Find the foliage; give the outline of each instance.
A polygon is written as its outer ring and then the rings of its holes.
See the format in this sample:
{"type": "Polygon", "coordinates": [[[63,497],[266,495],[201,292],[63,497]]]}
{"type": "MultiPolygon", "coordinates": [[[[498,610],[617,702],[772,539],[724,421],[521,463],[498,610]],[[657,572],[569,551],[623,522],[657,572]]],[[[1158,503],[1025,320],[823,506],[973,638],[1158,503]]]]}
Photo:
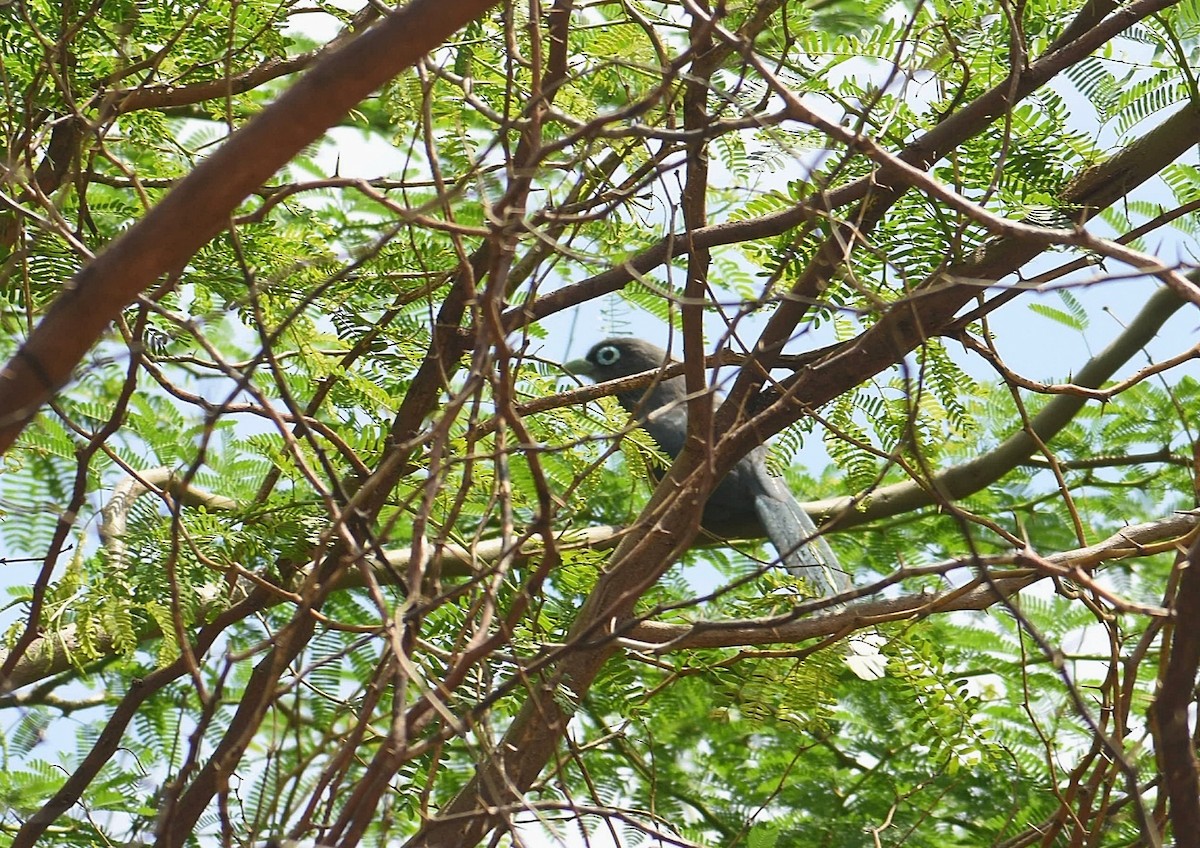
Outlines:
{"type": "MultiPolygon", "coordinates": [[[[1165,626],[1182,580],[1175,523],[1143,545],[1112,544],[1093,559],[1070,553],[1195,505],[1193,414],[1200,386],[1177,351],[1154,346],[1143,369],[1136,311],[1167,344],[1179,341],[1142,270],[1173,267],[1194,233],[1200,165],[1164,122],[1195,105],[1200,3],[1164,1],[1085,49],[1059,38],[1086,39],[1103,25],[1083,2],[751,2],[716,5],[637,2],[501,6],[476,19],[370,98],[228,215],[228,227],[132,303],[5,456],[0,475],[0,544],[10,569],[1,674],[0,845],[402,845],[499,844],[860,845],[1163,844],[1177,820],[1148,708],[1161,694],[1176,629],[1165,626]],[[708,442],[672,464],[609,394],[582,400],[556,362],[609,334],[629,332],[750,356],[751,366],[707,372],[737,402],[718,407],[708,442]],[[774,435],[772,465],[827,518],[828,539],[854,575],[855,597],[812,600],[759,540],[698,539],[684,469],[726,470],[756,443],[774,435]],[[1096,383],[1076,384],[1090,357],[1111,341],[1119,352],[1096,383]],[[1143,163],[1140,177],[1096,178],[1124,154],[1143,163]],[[1046,56],[1062,62],[1041,85],[1024,84],[1046,56]],[[1092,179],[1113,192],[1103,203],[1077,195],[1092,179]],[[1120,327],[1102,313],[1107,296],[1122,305],[1120,327]],[[1006,107],[978,118],[999,89],[1006,107]]],[[[113,247],[202,160],[315,65],[378,18],[378,3],[353,13],[326,3],[13,0],[0,6],[5,184],[0,220],[2,354],[18,362],[20,345],[98,253],[113,247]]]]}

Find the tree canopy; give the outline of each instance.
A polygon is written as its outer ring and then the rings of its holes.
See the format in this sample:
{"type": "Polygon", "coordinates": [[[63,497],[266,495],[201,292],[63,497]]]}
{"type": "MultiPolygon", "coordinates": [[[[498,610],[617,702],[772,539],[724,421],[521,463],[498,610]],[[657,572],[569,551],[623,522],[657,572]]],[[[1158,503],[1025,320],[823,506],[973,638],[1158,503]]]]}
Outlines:
{"type": "Polygon", "coordinates": [[[1195,754],[1200,598],[1196,520],[1195,242],[1200,191],[1200,4],[1192,0],[595,2],[371,1],[356,9],[303,0],[2,1],[0,288],[0,540],[8,594],[0,659],[0,845],[817,846],[1200,846],[1200,785],[1195,754]],[[826,598],[789,574],[762,539],[718,539],[698,526],[708,493],[745,454],[769,440],[771,458],[854,578],[850,591],[826,598]],[[605,336],[633,333],[670,348],[678,363],[615,383],[583,386],[559,365],[605,336]],[[678,458],[666,457],[613,396],[683,374],[690,436],[678,458]]]}

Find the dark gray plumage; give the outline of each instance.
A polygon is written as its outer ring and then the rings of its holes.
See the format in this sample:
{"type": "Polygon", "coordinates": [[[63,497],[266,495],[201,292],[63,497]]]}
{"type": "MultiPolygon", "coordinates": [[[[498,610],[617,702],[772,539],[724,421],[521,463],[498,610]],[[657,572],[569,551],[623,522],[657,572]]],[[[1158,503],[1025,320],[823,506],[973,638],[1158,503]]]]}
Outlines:
{"type": "MultiPolygon", "coordinates": [[[[850,584],[829,546],[782,480],[772,476],[765,465],[766,447],[758,446],[742,459],[716,487],[705,507],[701,525],[708,531],[722,537],[767,536],[778,551],[787,569],[823,595],[844,591],[850,584]]],[[[686,438],[687,406],[684,377],[679,376],[654,383],[648,388],[617,394],[619,402],[655,440],[664,453],[673,458],[682,451],[686,438]]],[[[645,341],[631,338],[609,338],[592,347],[585,359],[568,362],[564,367],[573,374],[603,382],[658,369],[670,361],[665,351],[645,341]]]]}

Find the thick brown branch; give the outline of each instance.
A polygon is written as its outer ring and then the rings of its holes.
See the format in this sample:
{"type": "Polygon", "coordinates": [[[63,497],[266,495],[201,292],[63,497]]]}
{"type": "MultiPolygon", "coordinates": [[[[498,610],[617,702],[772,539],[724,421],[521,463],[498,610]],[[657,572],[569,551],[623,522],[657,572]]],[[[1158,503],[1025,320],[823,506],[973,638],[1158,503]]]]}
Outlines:
{"type": "MultiPolygon", "coordinates": [[[[783,396],[734,437],[726,449],[734,461],[755,443],[783,429],[807,413],[891,366],[927,339],[940,334],[953,323],[955,314],[975,296],[985,282],[998,280],[1037,255],[1041,247],[1016,239],[1002,239],[992,242],[981,260],[952,267],[925,280],[911,297],[892,306],[878,323],[830,356],[780,383],[783,396]]],[[[1065,204],[1094,212],[1115,203],[1129,191],[1153,177],[1163,167],[1180,156],[1200,138],[1200,109],[1188,105],[1112,158],[1084,172],[1065,192],[1065,204]]]]}
{"type": "Polygon", "coordinates": [[[5,412],[0,427],[0,452],[6,451],[41,405],[69,378],[72,369],[124,307],[163,274],[180,268],[194,253],[225,226],[235,206],[375,89],[412,64],[452,33],[494,5],[494,0],[463,0],[455,3],[415,0],[323,59],[277,100],[181,181],[145,218],[118,239],[73,279],[18,353],[0,373],[0,408],[5,412]]]}
{"type": "MultiPolygon", "coordinates": [[[[913,481],[886,486],[852,497],[832,498],[808,504],[809,508],[820,514],[837,517],[836,526],[840,528],[855,526],[885,517],[904,513],[940,502],[958,500],[997,481],[1036,452],[1038,443],[1050,440],[1074,419],[1087,402],[1086,397],[1065,394],[1054,397],[1031,421],[1032,433],[1023,430],[1014,433],[993,449],[960,465],[945,470],[929,481],[913,481]]],[[[1074,384],[1097,389],[1155,336],[1165,321],[1184,304],[1171,288],[1164,286],[1155,291],[1138,314],[1112,343],[1083,366],[1076,374],[1074,384]]],[[[1192,273],[1192,279],[1200,279],[1200,274],[1192,273]]]]}
{"type": "Polygon", "coordinates": [[[1174,602],[1175,620],[1169,660],[1158,696],[1151,708],[1152,724],[1156,732],[1156,747],[1170,805],[1170,815],[1175,844],[1181,848],[1200,848],[1200,771],[1189,728],[1189,713],[1195,700],[1195,686],[1197,671],[1200,666],[1200,539],[1192,547],[1183,563],[1179,587],[1174,602]]]}
{"type": "MultiPolygon", "coordinates": [[[[766,436],[778,432],[806,412],[889,367],[931,335],[948,326],[959,309],[978,291],[977,285],[958,285],[958,279],[995,280],[1037,255],[1038,248],[1019,243],[1000,242],[977,264],[955,268],[927,283],[921,295],[899,305],[845,351],[788,381],[786,398],[718,444],[715,455],[700,456],[701,450],[685,449],[656,490],[635,530],[617,549],[606,572],[584,606],[569,637],[571,644],[589,645],[566,658],[544,682],[530,688],[528,699],[492,758],[480,764],[476,775],[444,811],[445,817],[431,822],[409,844],[413,846],[455,846],[474,843],[498,823],[491,810],[506,804],[532,784],[551,757],[571,714],[565,703],[584,696],[612,649],[606,637],[691,540],[687,528],[694,517],[693,498],[707,494],[701,481],[722,474],[766,436]]],[[[1189,106],[1107,164],[1111,182],[1079,182],[1067,202],[1094,209],[1106,207],[1191,146],[1200,126],[1200,111],[1189,106]]],[[[1169,3],[1159,0],[1132,4],[1070,45],[1032,65],[1043,72],[1056,65],[1055,73],[1135,21],[1169,3]]],[[[1013,106],[1011,86],[1003,85],[939,126],[930,136],[953,147],[994,118],[1013,106]],[[954,120],[954,131],[943,129],[954,120]]],[[[774,357],[804,312],[785,302],[773,317],[756,350],[774,357]]],[[[718,418],[717,433],[741,416],[747,391],[755,389],[753,369],[745,369],[718,418]]],[[[917,161],[926,164],[940,158],[936,145],[931,149],[913,148],[917,161]]],[[[1038,74],[1024,73],[1018,94],[1031,93],[1038,74]]],[[[899,194],[896,190],[880,192],[880,204],[888,207],[899,194]]],[[[530,319],[535,308],[512,316],[518,325],[530,319]]],[[[835,243],[825,264],[836,266],[840,256],[835,243]]],[[[671,252],[669,244],[655,250],[671,252]]]]}
{"type": "MultiPolygon", "coordinates": [[[[82,120],[68,115],[58,120],[53,129],[43,158],[34,172],[32,183],[19,192],[18,203],[24,203],[34,198],[48,196],[60,187],[71,171],[71,164],[78,157],[79,147],[86,125],[82,120]]],[[[20,215],[14,212],[6,212],[0,216],[0,247],[11,248],[17,237],[19,230],[20,215]]]]}

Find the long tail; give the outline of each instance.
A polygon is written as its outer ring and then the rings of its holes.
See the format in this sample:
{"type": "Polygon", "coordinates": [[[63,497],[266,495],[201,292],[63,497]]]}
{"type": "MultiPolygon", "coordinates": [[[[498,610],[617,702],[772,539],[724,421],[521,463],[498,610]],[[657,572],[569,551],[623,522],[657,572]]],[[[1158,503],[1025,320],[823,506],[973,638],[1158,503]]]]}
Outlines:
{"type": "Polygon", "coordinates": [[[837,594],[850,588],[850,580],[825,538],[819,534],[815,524],[781,481],[771,481],[776,483],[755,498],[754,508],[768,535],[789,572],[806,583],[822,596],[837,594]]]}

